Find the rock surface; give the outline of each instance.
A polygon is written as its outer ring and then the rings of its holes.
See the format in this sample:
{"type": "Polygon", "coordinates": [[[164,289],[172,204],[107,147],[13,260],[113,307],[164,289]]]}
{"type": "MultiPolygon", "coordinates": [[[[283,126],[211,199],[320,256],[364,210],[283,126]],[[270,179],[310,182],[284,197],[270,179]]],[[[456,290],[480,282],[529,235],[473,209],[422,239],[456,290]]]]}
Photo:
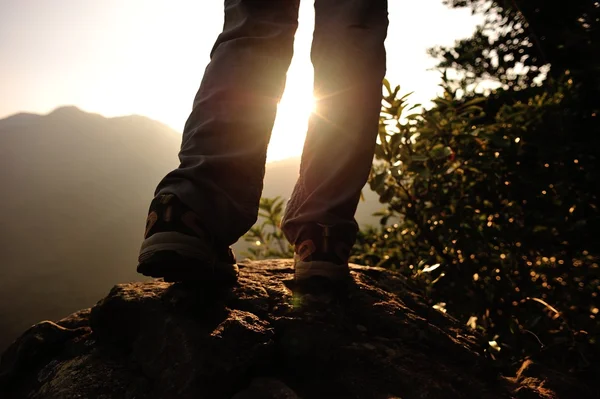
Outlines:
{"type": "Polygon", "coordinates": [[[521,389],[527,396],[519,395],[518,379],[503,379],[490,367],[478,348],[477,338],[450,317],[426,305],[403,278],[382,269],[352,266],[354,284],[343,297],[301,295],[293,293],[291,260],[270,260],[240,264],[240,284],[231,291],[218,293],[156,281],[116,285],[94,308],[81,311],[55,323],[46,321],[33,326],[6,351],[0,364],[0,397],[40,399],[99,398],[210,398],[257,399],[364,398],[368,399],[558,397],[550,390],[521,389]]]}

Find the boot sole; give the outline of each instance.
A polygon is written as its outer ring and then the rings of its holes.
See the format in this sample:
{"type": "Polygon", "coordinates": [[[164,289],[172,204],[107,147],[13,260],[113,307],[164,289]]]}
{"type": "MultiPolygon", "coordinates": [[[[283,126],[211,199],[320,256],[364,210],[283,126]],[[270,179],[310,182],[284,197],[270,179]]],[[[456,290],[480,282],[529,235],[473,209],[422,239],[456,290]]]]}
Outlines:
{"type": "Polygon", "coordinates": [[[315,297],[311,297],[318,302],[326,298],[331,299],[331,295],[340,298],[346,295],[349,287],[353,281],[347,265],[341,265],[330,262],[320,261],[304,262],[296,261],[295,266],[295,272],[293,286],[292,290],[299,294],[310,294],[315,297]]]}
{"type": "Polygon", "coordinates": [[[239,271],[237,264],[222,261],[217,259],[211,247],[201,239],[176,232],[155,233],[142,243],[137,271],[146,276],[163,279],[168,282],[186,282],[207,284],[232,285],[236,284],[239,271]]]}
{"type": "Polygon", "coordinates": [[[334,282],[337,281],[345,281],[350,277],[349,268],[347,265],[341,265],[330,262],[322,261],[314,261],[308,262],[296,261],[294,267],[294,277],[297,282],[301,282],[316,277],[320,277],[328,279],[334,282]]]}

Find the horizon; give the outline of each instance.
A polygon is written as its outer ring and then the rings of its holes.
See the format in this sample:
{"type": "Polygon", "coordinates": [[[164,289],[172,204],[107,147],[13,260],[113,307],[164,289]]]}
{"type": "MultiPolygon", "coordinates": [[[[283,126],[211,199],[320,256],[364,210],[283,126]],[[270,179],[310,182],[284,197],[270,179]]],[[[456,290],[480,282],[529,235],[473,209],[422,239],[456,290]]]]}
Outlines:
{"type": "MultiPolygon", "coordinates": [[[[143,118],[155,123],[162,125],[173,133],[180,134],[179,132],[163,122],[144,115],[134,114],[124,115],[108,116],[95,112],[90,112],[82,109],[74,105],[62,105],[53,109],[46,113],[39,113],[22,111],[0,118],[0,124],[4,121],[20,115],[30,115],[42,117],[50,115],[60,110],[69,109],[74,109],[88,115],[98,116],[110,120],[131,117],[136,117],[143,118]]],[[[296,155],[292,155],[288,157],[275,159],[271,160],[267,159],[267,164],[289,161],[293,160],[298,162],[300,159],[300,154],[296,155]]]]}
{"type": "MultiPolygon", "coordinates": [[[[155,0],[149,3],[141,0],[110,0],[101,4],[82,4],[76,0],[49,0],[41,5],[26,1],[16,3],[0,2],[0,57],[5,61],[0,67],[0,88],[13,95],[0,98],[0,119],[22,112],[44,115],[64,106],[74,106],[85,112],[111,117],[135,115],[143,116],[166,125],[181,134],[214,42],[222,28],[223,4],[201,3],[185,0],[173,5],[165,0],[155,0]],[[194,41],[195,36],[203,39],[194,41]]],[[[409,6],[390,4],[390,25],[386,47],[388,51],[388,78],[393,85],[400,85],[404,93],[413,92],[412,103],[428,103],[439,92],[440,74],[432,69],[437,62],[426,54],[426,48],[438,45],[451,45],[456,40],[470,36],[481,19],[465,9],[449,9],[439,0],[425,0],[409,6]]],[[[303,0],[300,7],[299,25],[294,46],[294,57],[288,73],[287,86],[280,104],[269,148],[268,161],[297,157],[301,153],[309,116],[313,108],[312,89],[313,74],[309,56],[312,36],[314,12],[311,2],[303,0]]]]}

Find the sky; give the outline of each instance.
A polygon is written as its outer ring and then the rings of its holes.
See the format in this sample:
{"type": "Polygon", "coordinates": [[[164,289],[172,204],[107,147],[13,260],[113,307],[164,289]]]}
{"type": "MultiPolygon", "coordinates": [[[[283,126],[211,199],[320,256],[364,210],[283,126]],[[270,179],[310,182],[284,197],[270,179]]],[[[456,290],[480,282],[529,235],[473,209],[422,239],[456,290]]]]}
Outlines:
{"type": "MultiPolygon", "coordinates": [[[[224,0],[0,0],[0,119],[18,112],[47,113],[60,106],[71,105],[109,117],[133,114],[143,115],[162,122],[180,132],[189,113],[213,44],[222,28],[224,0]]],[[[386,46],[388,53],[388,78],[392,84],[400,84],[404,93],[414,91],[411,102],[424,104],[439,92],[440,74],[432,69],[436,62],[426,54],[427,48],[437,45],[451,45],[455,40],[470,36],[481,19],[466,9],[452,10],[443,5],[441,0],[390,0],[390,25],[386,46]]],[[[309,55],[314,16],[312,0],[301,0],[300,23],[295,42],[295,54],[288,75],[288,82],[280,106],[269,149],[268,160],[272,161],[300,155],[308,118],[313,106],[311,89],[313,78],[309,55]]]]}

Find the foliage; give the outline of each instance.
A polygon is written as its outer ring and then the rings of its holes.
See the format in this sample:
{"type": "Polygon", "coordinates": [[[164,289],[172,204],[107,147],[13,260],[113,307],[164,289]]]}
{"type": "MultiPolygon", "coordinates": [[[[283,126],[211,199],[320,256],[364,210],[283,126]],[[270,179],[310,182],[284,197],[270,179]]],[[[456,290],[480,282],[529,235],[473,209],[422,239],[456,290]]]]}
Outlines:
{"type": "Polygon", "coordinates": [[[279,227],[280,227],[284,205],[284,200],[279,196],[274,198],[261,198],[259,206],[259,214],[260,222],[253,226],[249,232],[244,236],[244,240],[253,244],[244,255],[251,259],[288,258],[293,257],[293,249],[285,239],[279,227]]]}
{"type": "Polygon", "coordinates": [[[446,84],[444,96],[435,100],[435,107],[423,113],[404,115],[407,105],[406,98],[398,98],[399,89],[386,86],[379,141],[370,182],[382,202],[388,204],[388,212],[381,215],[383,224],[394,216],[398,223],[360,234],[357,249],[360,263],[393,268],[412,277],[422,285],[433,306],[442,307],[472,327],[480,329],[497,348],[490,351],[491,356],[508,360],[525,355],[536,355],[555,361],[557,351],[561,353],[560,365],[583,369],[591,364],[590,351],[600,332],[596,318],[600,281],[598,277],[598,250],[586,236],[598,222],[597,199],[586,188],[594,184],[594,176],[576,159],[547,138],[561,133],[555,120],[571,94],[569,84],[556,85],[556,90],[533,96],[527,103],[504,104],[492,120],[485,112],[487,97],[460,99],[446,84]]]}

